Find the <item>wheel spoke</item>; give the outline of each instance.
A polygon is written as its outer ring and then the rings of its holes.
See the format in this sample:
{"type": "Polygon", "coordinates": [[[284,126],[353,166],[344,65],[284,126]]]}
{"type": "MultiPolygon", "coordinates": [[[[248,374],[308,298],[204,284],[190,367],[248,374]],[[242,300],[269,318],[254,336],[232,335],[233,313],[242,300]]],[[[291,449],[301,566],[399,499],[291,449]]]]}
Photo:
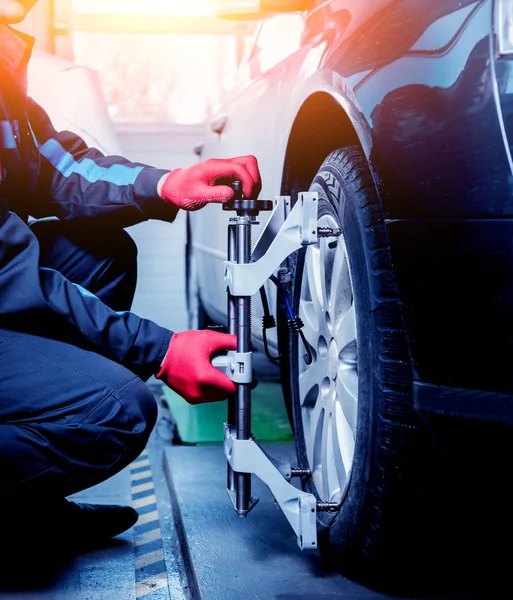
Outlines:
{"type": "Polygon", "coordinates": [[[325,410],[324,413],[322,427],[322,448],[320,453],[321,459],[322,487],[322,497],[323,497],[329,500],[331,495],[330,490],[330,473],[333,469],[333,443],[330,424],[331,416],[329,411],[325,410]]]}
{"type": "Polygon", "coordinates": [[[299,374],[299,392],[301,404],[307,404],[312,405],[317,399],[320,393],[321,386],[323,381],[327,375],[328,369],[327,361],[319,358],[310,365],[305,365],[305,370],[299,374]]]}
{"type": "Polygon", "coordinates": [[[319,239],[319,283],[320,285],[318,293],[320,298],[320,303],[326,312],[329,308],[329,294],[331,286],[331,277],[333,270],[332,268],[333,264],[333,251],[328,246],[328,242],[326,238],[319,239]]]}
{"type": "Polygon", "coordinates": [[[340,501],[341,495],[341,490],[344,489],[347,484],[348,474],[344,460],[339,437],[340,433],[337,427],[337,417],[336,412],[332,416],[330,424],[331,439],[333,440],[333,456],[334,474],[332,481],[329,501],[336,502],[340,501]]]}
{"type": "Polygon", "coordinates": [[[335,404],[329,416],[328,431],[328,445],[327,468],[329,494],[325,497],[332,502],[339,502],[341,495],[341,488],[345,487],[347,476],[346,470],[340,446],[339,433],[337,429],[337,418],[336,411],[337,407],[335,404]]]}
{"type": "Polygon", "coordinates": [[[325,412],[321,402],[317,402],[313,409],[309,411],[308,422],[308,431],[305,431],[305,438],[307,455],[311,469],[314,482],[319,492],[322,493],[323,485],[323,471],[322,455],[324,428],[324,416],[325,412]]]}
{"type": "Polygon", "coordinates": [[[337,319],[335,328],[334,335],[339,351],[343,351],[348,346],[356,341],[356,318],[354,302],[348,310],[337,319]]]}
{"type": "Polygon", "coordinates": [[[339,237],[333,260],[332,269],[332,273],[330,283],[330,310],[332,315],[335,316],[346,311],[350,306],[352,299],[351,283],[350,278],[345,245],[343,238],[339,237]]]}
{"type": "Polygon", "coordinates": [[[300,300],[299,315],[303,322],[304,323],[303,332],[307,340],[312,347],[317,348],[319,337],[319,317],[316,312],[312,301],[308,300],[300,300]]]}
{"type": "Polygon", "coordinates": [[[356,358],[342,358],[340,364],[338,374],[338,380],[356,404],[358,400],[358,375],[356,358]]]}
{"type": "Polygon", "coordinates": [[[307,282],[309,298],[312,302],[315,313],[318,315],[319,319],[323,319],[324,313],[324,305],[323,301],[324,295],[323,284],[323,280],[321,280],[320,251],[318,247],[312,246],[307,250],[305,260],[307,282]]]}
{"type": "Polygon", "coordinates": [[[354,457],[355,439],[355,430],[348,421],[341,405],[337,402],[335,406],[332,422],[333,428],[333,436],[336,446],[335,459],[337,463],[339,480],[342,487],[347,479],[351,469],[354,457]]]}
{"type": "Polygon", "coordinates": [[[348,387],[345,383],[343,378],[338,375],[336,386],[336,402],[339,406],[345,419],[350,426],[351,430],[356,431],[357,425],[357,413],[358,409],[357,394],[352,394],[353,391],[348,389],[348,387]]]}

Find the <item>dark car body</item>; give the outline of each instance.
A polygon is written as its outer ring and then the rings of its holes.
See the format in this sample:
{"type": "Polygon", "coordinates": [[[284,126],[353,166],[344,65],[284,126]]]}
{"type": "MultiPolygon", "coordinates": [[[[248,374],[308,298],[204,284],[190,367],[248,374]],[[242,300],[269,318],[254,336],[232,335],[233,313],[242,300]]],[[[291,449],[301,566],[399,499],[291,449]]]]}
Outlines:
{"type": "Polygon", "coordinates": [[[372,146],[368,157],[385,207],[391,251],[416,373],[415,391],[418,407],[438,411],[511,420],[509,403],[499,394],[511,394],[513,381],[508,368],[512,358],[511,331],[513,303],[511,239],[512,192],[511,187],[511,156],[508,135],[513,125],[508,115],[510,62],[496,56],[492,25],[492,2],[397,2],[380,16],[384,31],[390,32],[397,28],[410,33],[409,39],[396,39],[381,61],[371,66],[372,72],[356,93],[365,116],[372,124],[372,146]]]}

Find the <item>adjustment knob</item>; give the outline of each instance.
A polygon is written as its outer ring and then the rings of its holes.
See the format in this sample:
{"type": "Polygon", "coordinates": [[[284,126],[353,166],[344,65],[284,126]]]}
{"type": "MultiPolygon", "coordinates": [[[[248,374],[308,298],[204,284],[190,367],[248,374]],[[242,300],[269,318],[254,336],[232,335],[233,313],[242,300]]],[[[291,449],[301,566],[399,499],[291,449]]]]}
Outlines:
{"type": "Polygon", "coordinates": [[[230,211],[236,211],[238,216],[258,216],[260,211],[271,211],[273,208],[273,202],[269,200],[245,199],[242,189],[242,182],[239,180],[235,180],[230,184],[235,193],[230,201],[223,203],[223,210],[230,211]]]}

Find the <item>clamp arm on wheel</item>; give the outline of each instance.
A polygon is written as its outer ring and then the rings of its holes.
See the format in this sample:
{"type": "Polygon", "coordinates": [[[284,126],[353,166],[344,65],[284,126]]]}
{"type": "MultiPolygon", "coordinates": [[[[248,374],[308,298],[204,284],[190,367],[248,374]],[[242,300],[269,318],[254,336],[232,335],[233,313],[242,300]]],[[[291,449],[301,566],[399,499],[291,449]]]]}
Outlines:
{"type": "Polygon", "coordinates": [[[233,426],[225,424],[225,434],[224,449],[227,460],[235,472],[255,474],[267,485],[296,534],[299,547],[303,550],[309,549],[313,550],[317,549],[316,513],[316,498],[311,494],[303,492],[295,487],[286,480],[285,476],[276,465],[274,460],[253,440],[237,440],[233,426]]]}
{"type": "Polygon", "coordinates": [[[277,223],[282,221],[282,202],[288,197],[279,197],[267,224],[259,238],[252,253],[252,262],[246,263],[238,263],[232,260],[225,261],[225,280],[229,291],[232,296],[253,296],[279,267],[284,260],[292,253],[304,246],[317,243],[318,238],[317,229],[317,216],[318,196],[317,192],[303,192],[298,195],[298,200],[285,221],[277,231],[277,223]]]}

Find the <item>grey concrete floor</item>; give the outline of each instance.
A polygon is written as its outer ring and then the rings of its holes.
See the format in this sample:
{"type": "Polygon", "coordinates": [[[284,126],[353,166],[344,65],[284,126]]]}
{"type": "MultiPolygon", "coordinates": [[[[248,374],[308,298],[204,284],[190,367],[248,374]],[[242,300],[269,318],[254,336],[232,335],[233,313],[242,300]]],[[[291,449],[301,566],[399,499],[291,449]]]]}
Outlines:
{"type": "MultiPolygon", "coordinates": [[[[433,588],[429,575],[407,582],[409,593],[385,593],[372,581],[358,583],[324,567],[317,552],[301,552],[298,547],[295,534],[275,502],[268,488],[256,477],[252,478],[252,491],[260,501],[249,515],[241,520],[236,514],[226,492],[226,460],[221,446],[171,446],[164,449],[164,466],[171,489],[171,497],[192,600],[420,600],[497,600],[512,597],[510,582],[504,584],[470,570],[460,586],[448,581],[437,585],[437,593],[427,591],[433,588]]],[[[295,464],[295,451],[293,443],[263,445],[270,455],[295,464]]],[[[398,582],[398,588],[405,587],[402,582],[398,582]]],[[[454,556],[455,566],[460,558],[454,556]]]]}
{"type": "MultiPolygon", "coordinates": [[[[253,478],[253,493],[259,497],[259,503],[245,519],[237,517],[226,491],[226,463],[222,447],[174,447],[165,449],[165,465],[172,480],[175,509],[183,524],[183,551],[194,598],[209,600],[238,600],[245,598],[259,600],[307,600],[388,598],[384,595],[365,595],[365,590],[337,573],[328,573],[323,570],[317,553],[301,552],[297,544],[296,536],[276,504],[269,490],[257,478],[253,478]]],[[[292,444],[269,444],[264,447],[274,457],[294,461],[295,452],[292,444]]]]}

